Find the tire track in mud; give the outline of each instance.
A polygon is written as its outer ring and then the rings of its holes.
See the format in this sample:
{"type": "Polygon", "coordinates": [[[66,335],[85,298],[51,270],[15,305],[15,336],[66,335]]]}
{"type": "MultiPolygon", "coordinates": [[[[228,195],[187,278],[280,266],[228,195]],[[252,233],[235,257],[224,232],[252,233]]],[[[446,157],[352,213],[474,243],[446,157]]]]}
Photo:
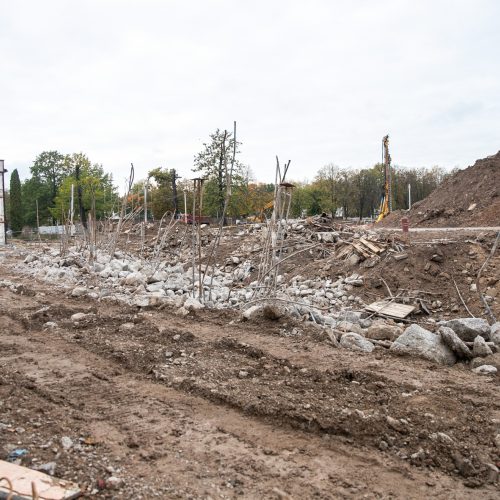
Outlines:
{"type": "MultiPolygon", "coordinates": [[[[362,457],[338,442],[334,452],[327,442],[268,426],[198,399],[122,372],[121,368],[66,341],[51,333],[44,333],[45,342],[38,348],[39,361],[44,367],[43,373],[34,381],[26,358],[19,364],[29,375],[19,370],[12,379],[12,384],[19,384],[45,402],[37,402],[49,414],[56,413],[65,432],[71,429],[89,433],[103,443],[100,454],[112,453],[126,463],[126,472],[132,481],[141,484],[141,475],[146,475],[149,486],[172,497],[193,495],[197,498],[208,494],[243,495],[249,498],[275,498],[273,490],[286,491],[296,498],[332,498],[331,490],[349,497],[363,491],[380,491],[375,496],[398,489],[402,480],[408,488],[409,498],[418,496],[403,467],[387,471],[376,457],[362,457]],[[384,474],[388,483],[383,487],[369,488],[371,471],[375,468],[384,474]],[[60,383],[60,373],[53,373],[54,369],[65,371],[64,385],[60,383]],[[72,361],[60,367],[61,355],[72,361]],[[161,478],[165,470],[170,472],[168,482],[161,478]],[[202,478],[201,484],[192,484],[195,477],[202,478]],[[214,488],[204,486],[206,481],[214,483],[214,488]],[[170,475],[173,470],[176,480],[170,475]]],[[[63,473],[74,474],[75,463],[71,456],[60,460],[63,473]]],[[[87,479],[90,469],[96,477],[99,471],[80,464],[80,477],[87,479]]],[[[16,336],[18,349],[29,348],[31,342],[24,337],[16,336]]],[[[445,498],[445,493],[440,489],[434,492],[445,498]]]]}
{"type": "MultiPolygon", "coordinates": [[[[182,327],[175,318],[175,327],[165,330],[136,315],[129,309],[123,309],[118,318],[109,315],[115,311],[106,310],[104,315],[97,305],[98,317],[76,326],[65,318],[82,309],[78,304],[75,309],[66,306],[60,317],[60,331],[37,334],[43,321],[29,323],[35,337],[44,336],[55,342],[67,342],[68,351],[84,349],[111,360],[117,374],[101,367],[91,382],[99,385],[100,395],[89,397],[83,411],[103,415],[103,422],[110,422],[120,438],[131,433],[132,446],[134,438],[131,428],[135,428],[138,441],[147,441],[151,435],[150,428],[157,432],[155,419],[163,420],[166,416],[181,422],[185,416],[158,409],[152,423],[144,424],[148,417],[142,411],[150,401],[137,395],[133,397],[116,389],[106,391],[106,383],[123,378],[127,385],[131,383],[127,371],[132,370],[138,375],[155,371],[157,379],[168,374],[161,382],[176,390],[167,397],[177,399],[187,397],[192,407],[202,405],[194,396],[200,396],[205,400],[220,405],[213,410],[219,417],[231,408],[240,412],[245,423],[254,427],[269,424],[275,433],[279,429],[306,429],[311,435],[344,435],[346,443],[358,449],[360,454],[379,445],[374,438],[385,432],[389,450],[381,455],[388,459],[388,453],[405,448],[390,440],[391,435],[398,440],[406,440],[405,447],[411,448],[415,427],[429,428],[422,415],[417,413],[418,418],[411,422],[407,433],[388,427],[386,420],[366,420],[364,403],[373,407],[373,394],[398,417],[397,412],[412,406],[402,402],[401,392],[411,392],[416,388],[411,384],[397,383],[382,376],[357,369],[324,371],[302,366],[285,357],[273,356],[254,339],[257,344],[243,343],[234,338],[204,339],[199,331],[192,333],[192,322],[182,327]],[[165,366],[165,350],[173,351],[180,364],[172,364],[158,375],[158,367],[165,366]],[[136,321],[136,329],[125,334],[119,331],[119,325],[129,319],[136,321]],[[347,411],[343,414],[335,411],[339,404],[327,406],[329,396],[339,400],[347,411]],[[301,407],[305,398],[309,401],[310,408],[301,407]],[[245,371],[249,374],[240,378],[239,371],[245,371]],[[255,421],[252,417],[263,419],[262,423],[255,421]],[[121,408],[114,414],[110,408],[121,408]]],[[[473,422],[459,419],[453,427],[464,426],[475,435],[487,423],[486,419],[473,422]]],[[[434,456],[451,456],[447,443],[438,443],[431,451],[434,456]]],[[[448,462],[431,464],[450,473],[456,465],[448,462]]],[[[165,461],[164,456],[153,451],[150,460],[165,461]]],[[[19,318],[20,310],[9,310],[9,318],[19,318]]],[[[426,436],[417,435],[416,443],[426,444],[426,436]]],[[[433,395],[424,394],[418,395],[425,402],[433,395]]],[[[480,406],[478,412],[488,415],[488,409],[480,406]]],[[[55,402],[64,403],[64,395],[59,395],[55,402]]],[[[83,393],[76,390],[77,399],[84,399],[83,393]]],[[[466,446],[478,444],[465,439],[466,446]]],[[[459,412],[469,409],[459,405],[459,412]]],[[[168,320],[168,311],[161,315],[168,320]]],[[[436,431],[444,422],[437,422],[436,431]]],[[[60,384],[55,381],[55,393],[60,384]]],[[[477,471],[473,478],[478,479],[477,471]]]]}

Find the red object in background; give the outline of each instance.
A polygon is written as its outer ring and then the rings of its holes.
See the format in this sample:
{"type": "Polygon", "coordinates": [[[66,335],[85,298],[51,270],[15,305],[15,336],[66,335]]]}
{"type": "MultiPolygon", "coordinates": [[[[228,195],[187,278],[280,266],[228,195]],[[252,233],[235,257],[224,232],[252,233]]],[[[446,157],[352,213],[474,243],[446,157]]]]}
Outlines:
{"type": "Polygon", "coordinates": [[[408,232],[409,230],[409,220],[407,217],[403,217],[401,220],[402,231],[404,232],[408,232]]]}
{"type": "Polygon", "coordinates": [[[199,215],[194,216],[191,214],[185,214],[181,219],[182,221],[187,223],[188,224],[193,224],[193,222],[196,224],[200,223],[201,224],[210,224],[210,217],[208,216],[197,216],[199,215]]]}

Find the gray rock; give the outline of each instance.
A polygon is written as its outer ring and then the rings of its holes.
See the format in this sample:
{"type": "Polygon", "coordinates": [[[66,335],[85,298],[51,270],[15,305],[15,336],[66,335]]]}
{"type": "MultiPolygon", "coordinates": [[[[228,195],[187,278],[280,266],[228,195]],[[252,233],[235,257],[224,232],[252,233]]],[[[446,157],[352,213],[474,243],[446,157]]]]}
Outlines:
{"type": "Polygon", "coordinates": [[[340,342],[340,345],[345,348],[352,350],[366,352],[372,352],[374,348],[373,344],[357,333],[350,332],[342,335],[340,342]]]}
{"type": "Polygon", "coordinates": [[[84,287],[76,287],[72,290],[71,295],[73,297],[79,297],[87,295],[88,291],[88,289],[84,287]]]}
{"type": "Polygon", "coordinates": [[[345,283],[348,284],[355,286],[361,286],[365,283],[364,282],[363,276],[361,276],[357,274],[354,274],[350,276],[345,278],[345,283]]]}
{"type": "Polygon", "coordinates": [[[123,284],[131,286],[137,286],[145,282],[145,278],[143,274],[139,272],[132,272],[125,278],[123,284]]]}
{"type": "Polygon", "coordinates": [[[415,324],[413,324],[405,330],[403,334],[397,339],[393,343],[389,350],[397,354],[420,357],[439,364],[452,365],[456,362],[456,357],[452,350],[443,342],[441,336],[433,333],[415,324]]]}
{"type": "Polygon", "coordinates": [[[479,318],[458,318],[443,323],[442,325],[451,328],[460,338],[462,340],[466,342],[470,342],[474,341],[475,337],[479,335],[483,337],[487,340],[490,334],[490,326],[486,320],[479,318]]]}
{"type": "Polygon", "coordinates": [[[52,476],[55,474],[56,466],[57,466],[56,462],[48,462],[39,465],[34,469],[52,476]]]}
{"type": "Polygon", "coordinates": [[[358,323],[360,322],[361,314],[360,312],[346,310],[339,313],[338,321],[347,321],[351,323],[358,323]]]}
{"type": "Polygon", "coordinates": [[[120,325],[119,330],[123,332],[125,331],[129,331],[133,330],[135,326],[134,323],[130,322],[128,322],[120,325]]]}
{"type": "Polygon", "coordinates": [[[158,270],[151,276],[147,279],[147,283],[150,284],[158,282],[163,282],[168,280],[168,274],[164,271],[158,270]]]}
{"type": "Polygon", "coordinates": [[[88,317],[88,314],[81,312],[80,313],[76,313],[71,316],[71,321],[76,322],[84,320],[88,317]]]}
{"type": "Polygon", "coordinates": [[[326,242],[330,242],[332,243],[337,241],[339,236],[339,233],[335,232],[331,231],[333,232],[320,232],[316,233],[317,239],[320,241],[326,242]]]}
{"type": "Polygon", "coordinates": [[[253,319],[258,316],[260,311],[262,307],[259,305],[254,305],[247,309],[243,312],[242,316],[244,320],[249,320],[253,319]]]}
{"type": "Polygon", "coordinates": [[[500,322],[496,322],[491,326],[490,335],[490,339],[496,346],[500,346],[500,322]]]}
{"type": "Polygon", "coordinates": [[[205,306],[196,299],[192,297],[188,297],[185,301],[184,304],[184,308],[189,311],[195,311],[203,309],[205,306]]]}
{"type": "Polygon", "coordinates": [[[394,325],[389,325],[383,322],[377,322],[373,324],[366,330],[365,335],[366,338],[378,340],[388,340],[393,341],[403,334],[403,330],[399,327],[394,325]]]}
{"type": "Polygon", "coordinates": [[[458,359],[469,360],[473,358],[473,354],[469,348],[451,328],[443,326],[439,327],[439,333],[444,343],[454,352],[458,359]]]}
{"type": "Polygon", "coordinates": [[[106,487],[106,488],[112,490],[118,489],[124,486],[125,483],[124,479],[116,476],[111,476],[105,481],[106,487]]]}
{"type": "Polygon", "coordinates": [[[474,357],[485,357],[490,355],[494,353],[492,351],[491,349],[487,344],[483,337],[482,337],[478,335],[474,340],[473,347],[473,353],[474,357]]]}
{"type": "Polygon", "coordinates": [[[481,375],[494,375],[498,372],[497,368],[491,365],[482,365],[472,370],[475,373],[481,375]]]}
{"type": "Polygon", "coordinates": [[[62,438],[61,436],[61,444],[63,448],[63,449],[68,450],[73,447],[73,442],[71,438],[67,436],[63,436],[62,438]]]}
{"type": "Polygon", "coordinates": [[[49,321],[49,322],[44,323],[43,326],[44,329],[54,329],[58,326],[56,322],[49,321]]]}
{"type": "Polygon", "coordinates": [[[490,365],[495,367],[500,370],[500,353],[495,353],[493,354],[488,356],[484,358],[480,357],[477,357],[472,360],[470,364],[471,368],[476,368],[482,365],[490,365]]]}
{"type": "Polygon", "coordinates": [[[149,284],[146,286],[146,290],[153,293],[158,291],[163,290],[164,282],[162,281],[156,281],[156,282],[149,284]]]}

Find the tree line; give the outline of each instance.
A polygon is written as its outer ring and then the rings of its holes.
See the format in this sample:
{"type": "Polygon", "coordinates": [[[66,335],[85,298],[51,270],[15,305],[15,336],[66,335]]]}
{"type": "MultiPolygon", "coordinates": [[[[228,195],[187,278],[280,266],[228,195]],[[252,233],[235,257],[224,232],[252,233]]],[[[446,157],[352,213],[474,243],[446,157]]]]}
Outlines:
{"type": "MultiPolygon", "coordinates": [[[[7,217],[10,229],[16,232],[27,226],[47,225],[66,222],[70,217],[70,204],[72,185],[74,196],[74,220],[85,222],[89,211],[99,220],[119,211],[121,201],[111,175],[105,172],[101,164],[92,163],[84,153],[62,154],[56,151],[45,151],[38,155],[30,168],[30,176],[21,183],[17,170],[12,172],[7,200],[7,217]]],[[[249,167],[238,159],[241,143],[234,140],[231,133],[217,129],[194,158],[192,176],[204,179],[202,214],[221,218],[229,189],[229,196],[225,214],[230,217],[239,218],[263,213],[264,207],[273,199],[275,187],[272,183],[260,183],[255,180],[249,167]]],[[[375,217],[380,204],[384,183],[384,167],[380,162],[369,168],[355,169],[342,168],[332,163],[322,167],[311,181],[291,181],[294,185],[291,210],[291,217],[324,213],[339,217],[375,217]]],[[[144,206],[144,187],[147,192],[148,218],[158,220],[166,214],[191,213],[193,204],[193,180],[179,177],[175,169],[156,167],[149,171],[146,179],[135,182],[128,194],[127,211],[142,210],[144,206]]],[[[450,173],[439,167],[411,169],[395,166],[392,171],[393,209],[408,209],[408,184],[411,188],[412,203],[418,201],[429,195],[450,173]]]]}
{"type": "Polygon", "coordinates": [[[45,151],[38,155],[30,168],[30,176],[21,183],[17,169],[13,170],[10,179],[10,188],[7,194],[7,219],[10,229],[15,233],[22,230],[24,226],[36,227],[40,225],[52,225],[58,223],[65,223],[71,218],[70,209],[72,185],[74,196],[74,220],[86,222],[88,213],[92,212],[99,219],[111,215],[119,202],[119,197],[111,175],[105,172],[102,165],[96,163],[92,163],[84,153],[62,154],[57,151],[45,151]]]}

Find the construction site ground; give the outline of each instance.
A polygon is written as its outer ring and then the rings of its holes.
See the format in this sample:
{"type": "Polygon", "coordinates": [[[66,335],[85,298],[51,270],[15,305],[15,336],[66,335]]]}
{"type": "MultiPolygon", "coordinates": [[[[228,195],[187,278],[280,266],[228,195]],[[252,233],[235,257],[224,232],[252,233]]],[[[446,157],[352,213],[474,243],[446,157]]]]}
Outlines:
{"type": "MultiPolygon", "coordinates": [[[[368,354],[335,348],[321,329],[313,324],[286,317],[242,322],[238,310],[200,310],[181,318],[173,308],[145,308],[72,297],[63,289],[35,280],[13,270],[20,258],[13,254],[0,258],[0,277],[16,283],[17,289],[0,288],[0,453],[4,459],[13,449],[27,449],[23,463],[30,467],[55,462],[55,476],[77,482],[88,498],[254,498],[258,499],[347,498],[385,498],[498,499],[498,476],[493,467],[500,467],[500,404],[499,377],[481,377],[461,362],[446,368],[418,358],[399,357],[381,346],[368,354]],[[81,322],[70,321],[72,314],[93,312],[81,322]],[[57,322],[58,329],[43,329],[47,321],[57,322]],[[71,446],[62,446],[62,437],[70,437],[71,446]],[[133,329],[120,328],[126,322],[135,324],[133,329]]],[[[365,271],[365,286],[358,292],[370,302],[388,294],[380,280],[382,276],[391,290],[417,288],[441,300],[438,316],[449,320],[452,306],[468,316],[457,296],[454,280],[473,314],[484,314],[479,298],[470,292],[463,270],[477,271],[488,254],[495,231],[439,231],[414,233],[404,261],[387,260],[365,271]],[[438,246],[444,258],[438,273],[423,269],[438,246]]],[[[289,274],[313,275],[342,273],[346,263],[329,262],[313,253],[298,266],[290,262],[289,274]]],[[[487,286],[498,286],[498,260],[487,269],[487,286]]],[[[414,322],[429,322],[429,317],[420,314],[414,322]]],[[[498,316],[497,301],[491,306],[498,316]]],[[[388,232],[388,238],[402,235],[388,232]]]]}

